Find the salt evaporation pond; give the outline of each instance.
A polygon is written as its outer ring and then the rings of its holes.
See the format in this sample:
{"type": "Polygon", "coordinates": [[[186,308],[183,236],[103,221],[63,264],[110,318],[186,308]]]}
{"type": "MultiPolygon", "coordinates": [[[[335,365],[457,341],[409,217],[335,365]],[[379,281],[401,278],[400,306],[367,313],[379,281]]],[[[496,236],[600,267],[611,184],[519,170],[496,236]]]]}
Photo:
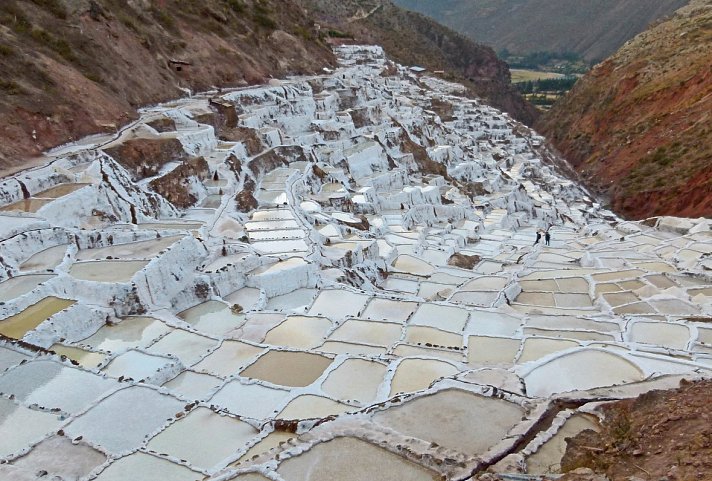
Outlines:
{"type": "Polygon", "coordinates": [[[53,162],[0,182],[0,412],[0,471],[28,480],[45,471],[47,479],[251,481],[461,480],[478,474],[483,466],[511,475],[556,473],[567,437],[595,424],[601,399],[626,398],[660,387],[675,387],[681,378],[712,378],[712,281],[709,276],[712,220],[661,217],[638,222],[620,220],[559,172],[543,138],[480,100],[459,97],[462,87],[424,74],[416,82],[406,68],[389,62],[378,47],[344,46],[336,49],[340,62],[335,71],[234,90],[182,99],[144,109],[137,121],[112,139],[86,139],[53,153],[53,162]],[[210,175],[188,175],[178,181],[163,177],[179,163],[170,160],[154,177],[131,183],[134,168],[96,142],[127,146],[149,131],[153,141],[178,140],[180,155],[204,157],[210,175]],[[166,181],[199,204],[184,210],[151,189],[166,181]],[[242,141],[221,141],[220,119],[234,117],[242,141]],[[177,128],[154,136],[151,122],[168,118],[177,128]],[[551,228],[552,245],[534,244],[537,229],[551,228]],[[434,102],[453,112],[448,121],[438,117],[434,102]],[[38,194],[25,200],[19,182],[38,194]],[[49,185],[60,172],[63,184],[49,185]]]}

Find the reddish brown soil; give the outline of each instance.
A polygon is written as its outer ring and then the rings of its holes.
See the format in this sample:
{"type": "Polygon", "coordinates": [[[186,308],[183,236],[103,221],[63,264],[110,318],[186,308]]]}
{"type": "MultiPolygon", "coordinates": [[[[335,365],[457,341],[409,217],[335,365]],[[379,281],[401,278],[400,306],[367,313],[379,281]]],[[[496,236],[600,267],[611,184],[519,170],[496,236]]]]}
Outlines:
{"type": "Polygon", "coordinates": [[[640,35],[578,82],[570,94],[541,119],[537,126],[572,163],[592,188],[610,199],[613,209],[628,217],[641,218],[657,215],[712,216],[712,116],[712,65],[709,53],[712,49],[712,9],[701,7],[707,0],[695,0],[671,19],[656,26],[640,35]]]}
{"type": "MultiPolygon", "coordinates": [[[[604,409],[606,417],[600,434],[592,431],[585,431],[569,441],[568,448],[562,462],[562,470],[568,471],[584,467],[604,475],[612,481],[627,481],[637,478],[641,480],[696,481],[712,481],[712,413],[709,408],[712,397],[712,381],[688,382],[683,381],[678,389],[669,391],[654,391],[643,395],[636,399],[623,401],[607,405],[604,409]]],[[[571,475],[561,479],[568,481],[585,478],[579,475],[571,475]]]]}

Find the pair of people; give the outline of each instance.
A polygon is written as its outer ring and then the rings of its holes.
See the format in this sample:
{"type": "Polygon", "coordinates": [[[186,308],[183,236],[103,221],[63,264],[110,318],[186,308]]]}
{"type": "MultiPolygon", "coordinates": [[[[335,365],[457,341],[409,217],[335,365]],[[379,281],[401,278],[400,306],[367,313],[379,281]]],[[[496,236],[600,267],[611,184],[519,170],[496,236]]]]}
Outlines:
{"type": "Polygon", "coordinates": [[[545,240],[545,243],[548,247],[550,244],[550,235],[549,230],[547,227],[546,231],[541,230],[541,229],[537,230],[537,236],[534,245],[538,244],[540,242],[543,232],[545,240]]]}

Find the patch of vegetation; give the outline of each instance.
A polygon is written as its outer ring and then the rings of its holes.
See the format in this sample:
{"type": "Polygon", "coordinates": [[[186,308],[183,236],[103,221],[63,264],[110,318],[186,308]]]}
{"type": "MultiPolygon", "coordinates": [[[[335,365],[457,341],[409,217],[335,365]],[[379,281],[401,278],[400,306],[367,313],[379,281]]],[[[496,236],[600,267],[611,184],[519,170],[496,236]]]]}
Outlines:
{"type": "Polygon", "coordinates": [[[40,28],[34,28],[30,33],[30,35],[34,40],[43,45],[58,53],[61,57],[70,62],[76,62],[77,58],[73,51],[71,46],[65,39],[56,37],[45,30],[40,28]]]}
{"type": "Polygon", "coordinates": [[[34,4],[41,8],[45,11],[49,12],[58,18],[63,20],[67,18],[67,13],[65,8],[63,4],[58,0],[31,0],[34,4]]]}
{"type": "Polygon", "coordinates": [[[168,30],[174,33],[178,32],[177,26],[174,17],[170,13],[163,9],[156,6],[151,6],[150,11],[152,17],[161,25],[168,30]]]}
{"type": "Polygon", "coordinates": [[[22,10],[17,7],[13,2],[8,2],[0,1],[0,24],[8,26],[15,32],[19,34],[24,34],[29,33],[32,29],[32,23],[25,15],[22,10]]]}
{"type": "Polygon", "coordinates": [[[349,33],[333,29],[329,29],[327,32],[328,37],[337,38],[352,39],[353,35],[349,33]]]}
{"type": "Polygon", "coordinates": [[[9,57],[15,54],[15,51],[11,46],[3,44],[0,44],[0,56],[7,57],[9,57]]]}
{"type": "Polygon", "coordinates": [[[543,92],[564,93],[570,90],[578,80],[578,77],[570,77],[547,79],[542,79],[531,81],[520,82],[514,85],[522,94],[529,94],[539,92],[543,92]]]}
{"type": "Polygon", "coordinates": [[[247,11],[246,10],[245,6],[241,0],[226,0],[226,2],[229,8],[234,12],[238,14],[243,14],[247,11]]]}
{"type": "Polygon", "coordinates": [[[21,86],[12,80],[6,80],[0,79],[0,91],[7,95],[19,95],[25,93],[21,86]]]}
{"type": "Polygon", "coordinates": [[[587,72],[593,64],[585,61],[580,55],[574,52],[556,52],[540,51],[523,54],[515,54],[506,49],[502,49],[498,54],[500,58],[509,64],[511,68],[528,69],[548,71],[562,73],[568,75],[587,72]]]}
{"type": "Polygon", "coordinates": [[[260,26],[270,30],[274,30],[277,28],[277,24],[274,19],[270,16],[272,12],[264,3],[260,2],[254,4],[253,18],[256,23],[260,26]]]}

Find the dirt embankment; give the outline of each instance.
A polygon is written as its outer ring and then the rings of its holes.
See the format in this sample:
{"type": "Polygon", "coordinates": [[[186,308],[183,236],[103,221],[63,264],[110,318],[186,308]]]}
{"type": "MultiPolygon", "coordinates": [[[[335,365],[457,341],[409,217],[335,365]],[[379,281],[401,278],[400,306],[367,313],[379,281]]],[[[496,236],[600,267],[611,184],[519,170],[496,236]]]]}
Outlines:
{"type": "Polygon", "coordinates": [[[576,84],[573,90],[548,113],[544,115],[536,125],[573,164],[590,186],[609,199],[615,211],[630,218],[643,218],[655,215],[712,216],[712,64],[709,59],[712,48],[712,6],[708,0],[695,0],[670,19],[655,26],[636,37],[609,59],[596,67],[576,84]]]}
{"type": "Polygon", "coordinates": [[[334,64],[333,54],[314,29],[313,21],[291,0],[1,0],[0,8],[0,170],[19,168],[46,149],[92,133],[113,131],[136,117],[136,107],[185,95],[187,89],[198,91],[212,88],[262,83],[269,78],[301,73],[314,73],[334,64]]]}
{"type": "Polygon", "coordinates": [[[606,419],[602,425],[602,432],[585,431],[569,440],[567,450],[562,462],[562,471],[579,471],[565,476],[560,481],[603,479],[614,481],[646,480],[656,481],[712,481],[712,412],[708,409],[712,395],[712,381],[688,382],[683,381],[678,389],[669,391],[654,391],[643,395],[638,398],[614,403],[604,407],[606,419]],[[590,469],[600,478],[582,473],[590,469]]]}

